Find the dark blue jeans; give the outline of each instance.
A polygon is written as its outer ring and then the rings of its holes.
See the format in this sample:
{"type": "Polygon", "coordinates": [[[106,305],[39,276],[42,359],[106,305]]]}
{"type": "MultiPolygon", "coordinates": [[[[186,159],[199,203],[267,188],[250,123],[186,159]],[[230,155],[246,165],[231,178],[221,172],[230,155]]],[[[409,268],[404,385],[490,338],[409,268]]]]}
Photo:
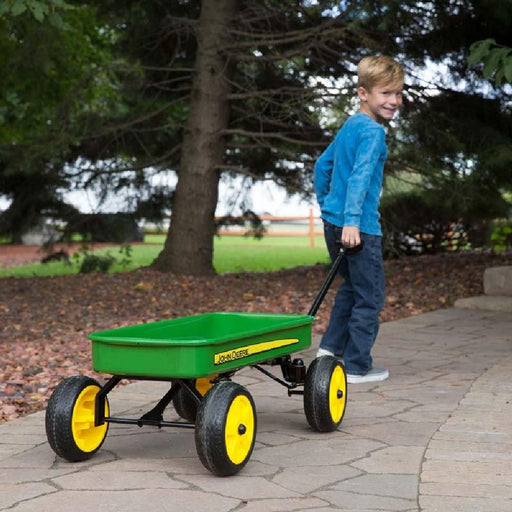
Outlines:
{"type": "MultiPolygon", "coordinates": [[[[347,373],[365,375],[372,367],[371,350],[376,339],[379,327],[379,314],[384,304],[385,285],[382,252],[382,237],[361,233],[361,238],[364,244],[363,249],[356,254],[344,257],[339,272],[343,276],[343,281],[337,292],[328,327],[321,340],[320,347],[328,350],[339,356],[343,356],[347,373]]],[[[339,251],[342,228],[333,225],[324,220],[324,231],[325,239],[331,260],[334,261],[339,251]]]]}

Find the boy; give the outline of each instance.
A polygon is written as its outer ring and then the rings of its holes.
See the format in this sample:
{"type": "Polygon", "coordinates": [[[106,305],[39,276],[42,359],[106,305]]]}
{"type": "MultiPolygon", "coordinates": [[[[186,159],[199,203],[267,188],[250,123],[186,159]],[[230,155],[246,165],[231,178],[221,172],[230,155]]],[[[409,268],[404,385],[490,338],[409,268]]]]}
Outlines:
{"type": "Polygon", "coordinates": [[[331,260],[335,259],[339,251],[339,243],[346,247],[353,247],[363,243],[362,250],[343,259],[340,270],[344,280],[337,293],[327,329],[322,338],[317,356],[332,355],[343,357],[349,383],[375,382],[387,379],[390,373],[384,368],[374,367],[370,353],[376,338],[379,327],[379,313],[384,304],[384,274],[381,242],[382,238],[378,208],[387,149],[385,142],[385,131],[381,124],[392,119],[402,103],[404,73],[397,61],[385,56],[370,56],[362,59],[358,66],[358,78],[357,91],[360,102],[359,111],[347,120],[332,142],[315,164],[314,185],[324,224],[324,235],[331,260]]]}

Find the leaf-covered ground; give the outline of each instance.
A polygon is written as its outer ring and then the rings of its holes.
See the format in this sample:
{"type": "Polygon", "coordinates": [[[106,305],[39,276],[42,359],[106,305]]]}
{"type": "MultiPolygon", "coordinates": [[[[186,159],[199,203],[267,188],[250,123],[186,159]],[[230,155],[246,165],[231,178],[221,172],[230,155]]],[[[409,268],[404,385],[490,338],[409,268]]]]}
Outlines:
{"type": "MultiPolygon", "coordinates": [[[[44,408],[55,386],[65,377],[76,374],[96,375],[91,371],[90,343],[86,336],[94,331],[212,311],[237,311],[306,314],[326,275],[327,267],[319,265],[270,273],[252,274],[228,274],[208,278],[178,276],[146,270],[114,275],[87,275],[26,279],[0,278],[0,423],[44,408]]],[[[483,294],[483,272],[486,267],[512,264],[512,256],[475,253],[456,253],[440,255],[413,257],[386,262],[387,284],[386,305],[380,316],[384,322],[449,306],[458,298],[483,294]]],[[[321,333],[326,325],[335,288],[335,281],[313,324],[314,333],[321,333]]]]}

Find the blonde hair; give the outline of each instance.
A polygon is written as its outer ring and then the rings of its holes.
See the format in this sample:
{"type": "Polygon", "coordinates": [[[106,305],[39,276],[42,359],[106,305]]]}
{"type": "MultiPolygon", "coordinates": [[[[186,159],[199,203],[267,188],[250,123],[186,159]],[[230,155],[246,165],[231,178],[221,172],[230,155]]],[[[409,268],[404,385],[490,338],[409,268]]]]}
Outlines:
{"type": "Polygon", "coordinates": [[[387,85],[403,84],[404,78],[404,72],[400,65],[391,57],[382,55],[378,56],[368,56],[363,58],[358,65],[358,80],[357,87],[362,87],[369,91],[376,85],[388,86],[387,85]]]}

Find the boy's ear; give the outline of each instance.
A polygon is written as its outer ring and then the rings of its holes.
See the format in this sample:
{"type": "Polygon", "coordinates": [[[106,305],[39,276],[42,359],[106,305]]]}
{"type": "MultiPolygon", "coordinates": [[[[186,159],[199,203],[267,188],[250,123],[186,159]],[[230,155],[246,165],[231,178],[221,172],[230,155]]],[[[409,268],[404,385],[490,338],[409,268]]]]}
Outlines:
{"type": "Polygon", "coordinates": [[[357,92],[360,100],[364,102],[368,101],[367,100],[368,91],[363,87],[361,86],[357,88],[357,92]]]}

